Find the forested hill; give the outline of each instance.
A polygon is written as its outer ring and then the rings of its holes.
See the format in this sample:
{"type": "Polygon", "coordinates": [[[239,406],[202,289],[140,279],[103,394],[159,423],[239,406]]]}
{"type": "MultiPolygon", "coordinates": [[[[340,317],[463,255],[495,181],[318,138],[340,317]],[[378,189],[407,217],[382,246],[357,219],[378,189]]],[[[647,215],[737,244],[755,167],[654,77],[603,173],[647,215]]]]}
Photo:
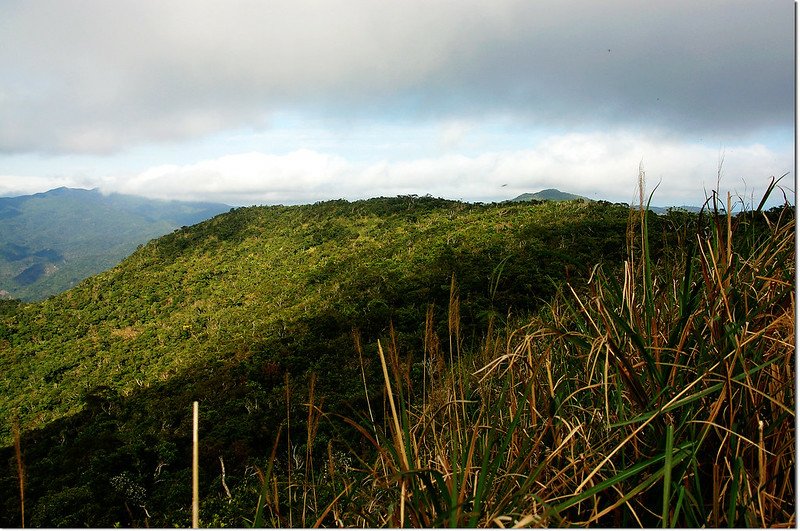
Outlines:
{"type": "Polygon", "coordinates": [[[5,305],[0,315],[0,409],[4,461],[8,466],[0,483],[5,501],[3,526],[18,525],[17,483],[8,419],[19,417],[28,472],[27,501],[32,525],[111,525],[118,521],[143,524],[143,514],[124,492],[110,488],[109,477],[122,477],[145,490],[151,525],[172,525],[186,499],[175,494],[188,488],[185,458],[190,401],[200,399],[207,422],[203,439],[209,477],[219,473],[218,455],[224,455],[229,474],[237,475],[254,459],[263,459],[285,414],[286,389],[305,389],[310,374],[316,374],[316,393],[331,411],[363,411],[364,387],[353,332],[357,331],[365,350],[366,377],[371,389],[378,376],[375,339],[392,335],[411,363],[422,363],[422,343],[429,304],[436,328],[445,342],[452,285],[460,299],[461,342],[474,344],[489,325],[502,327],[509,315],[524,316],[549,300],[568,277],[576,287],[598,262],[620,263],[625,254],[625,227],[631,210],[623,206],[582,202],[482,205],[411,196],[352,202],[332,201],[313,205],[240,208],[149,242],[119,265],[39,304],[5,305]]]}
{"type": "Polygon", "coordinates": [[[556,189],[546,189],[533,193],[524,193],[510,200],[512,202],[517,202],[537,200],[542,201],[566,201],[580,199],[590,201],[586,197],[561,191],[556,189]]]}
{"type": "Polygon", "coordinates": [[[104,194],[97,190],[59,188],[47,192],[24,196],[0,198],[0,298],[9,297],[29,301],[40,300],[68,289],[87,277],[112,267],[142,244],[153,238],[164,235],[181,226],[194,224],[230,209],[227,205],[214,203],[163,201],[121,194],[104,194]]]}

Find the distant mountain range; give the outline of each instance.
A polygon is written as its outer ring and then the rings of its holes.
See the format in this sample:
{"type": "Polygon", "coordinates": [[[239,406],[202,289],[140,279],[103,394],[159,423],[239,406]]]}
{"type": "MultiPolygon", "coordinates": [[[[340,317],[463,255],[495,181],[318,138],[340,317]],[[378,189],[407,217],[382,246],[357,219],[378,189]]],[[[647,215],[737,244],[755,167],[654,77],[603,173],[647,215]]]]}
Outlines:
{"type": "MultiPolygon", "coordinates": [[[[511,202],[520,202],[537,200],[538,201],[566,201],[580,199],[588,201],[593,201],[587,197],[565,192],[552,188],[533,193],[524,193],[508,201],[511,202]]],[[[660,207],[651,205],[649,209],[657,214],[666,214],[668,210],[684,210],[690,212],[699,212],[701,208],[694,206],[677,206],[660,207]]]]}
{"type": "Polygon", "coordinates": [[[659,215],[666,214],[670,210],[681,210],[696,213],[700,212],[700,207],[683,205],[679,206],[660,207],[651,205],[649,209],[659,215]]]}
{"type": "Polygon", "coordinates": [[[136,249],[138,245],[168,233],[182,226],[192,225],[229,210],[230,206],[222,204],[155,200],[119,194],[104,195],[98,190],[60,188],[46,192],[24,196],[0,198],[0,298],[16,298],[27,301],[39,300],[66,290],[88,277],[112,267],[136,249]]]}

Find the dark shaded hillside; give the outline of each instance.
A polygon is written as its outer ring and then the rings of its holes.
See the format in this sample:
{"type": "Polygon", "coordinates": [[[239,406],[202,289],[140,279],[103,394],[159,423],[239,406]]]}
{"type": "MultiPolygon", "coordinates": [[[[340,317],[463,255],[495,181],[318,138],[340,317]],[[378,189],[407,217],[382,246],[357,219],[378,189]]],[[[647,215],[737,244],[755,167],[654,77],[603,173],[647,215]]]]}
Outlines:
{"type": "Polygon", "coordinates": [[[0,198],[0,297],[12,297],[30,301],[42,299],[69,289],[85,278],[111,267],[135,250],[137,246],[184,225],[190,225],[229,210],[229,206],[218,204],[152,200],[139,197],[116,194],[104,195],[97,190],[61,188],[28,196],[0,198]]]}
{"type": "MultiPolygon", "coordinates": [[[[602,203],[578,203],[475,205],[429,198],[402,197],[355,202],[335,201],[306,206],[242,208],[148,243],[118,266],[42,303],[8,307],[0,318],[0,411],[5,420],[19,415],[28,477],[28,506],[32,525],[185,525],[190,401],[200,400],[203,413],[203,489],[213,499],[220,491],[218,456],[223,456],[231,485],[243,480],[247,467],[264,459],[281,425],[286,429],[286,396],[289,392],[293,422],[290,429],[301,439],[308,378],[316,374],[316,394],[326,410],[355,415],[365,410],[360,360],[352,339],[356,329],[362,340],[367,383],[376,401],[380,401],[375,339],[389,337],[392,322],[398,344],[412,366],[422,363],[422,337],[430,304],[439,336],[446,342],[451,283],[456,278],[464,343],[475,343],[492,320],[500,328],[509,314],[525,316],[550,299],[567,277],[578,287],[597,262],[619,263],[623,258],[628,208],[602,203]]],[[[17,483],[12,447],[2,450],[3,526],[18,525],[17,483]]],[[[324,427],[317,444],[341,435],[339,428],[324,427]]],[[[3,444],[10,445],[10,424],[2,424],[3,444]]]]}

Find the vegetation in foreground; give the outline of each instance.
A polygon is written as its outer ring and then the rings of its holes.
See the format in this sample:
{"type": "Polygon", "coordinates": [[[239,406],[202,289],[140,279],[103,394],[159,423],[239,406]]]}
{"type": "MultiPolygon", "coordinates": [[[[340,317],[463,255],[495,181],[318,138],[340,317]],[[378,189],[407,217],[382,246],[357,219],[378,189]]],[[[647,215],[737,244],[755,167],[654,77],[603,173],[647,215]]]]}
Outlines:
{"type": "MultiPolygon", "coordinates": [[[[636,213],[616,231],[627,238],[627,253],[581,275],[577,263],[568,283],[553,288],[544,305],[522,307],[517,320],[491,305],[503,277],[495,260],[484,300],[477,297],[464,270],[451,270],[444,291],[415,308],[416,330],[396,314],[388,315],[389,328],[350,326],[346,331],[349,348],[335,344],[348,354],[301,372],[258,356],[243,357],[223,369],[227,378],[239,371],[244,394],[207,370],[186,386],[196,394],[199,383],[226,397],[201,396],[202,525],[354,526],[742,526],[795,525],[794,342],[794,215],[790,208],[725,215],[713,210],[700,216],[678,213],[663,219],[636,213]],[[246,364],[255,358],[257,368],[270,374],[271,394],[256,394],[248,382],[264,384],[246,364]],[[228,420],[222,404],[235,403],[248,410],[228,420]],[[348,398],[330,384],[330,378],[346,379],[348,398]],[[271,417],[255,412],[269,408],[271,417]]],[[[191,391],[161,405],[181,405],[173,416],[135,409],[145,402],[95,390],[79,413],[22,436],[22,451],[30,482],[39,481],[31,523],[42,525],[98,525],[100,515],[122,514],[117,521],[127,525],[188,525],[189,490],[188,447],[173,436],[187,437],[191,391]],[[109,486],[120,514],[101,507],[98,486],[109,486]],[[67,481],[56,475],[54,467],[72,458],[81,464],[67,481]],[[117,439],[74,441],[88,425],[95,436],[121,430],[117,439]],[[54,474],[32,479],[32,470],[54,474]]],[[[3,482],[7,512],[19,521],[19,485],[14,452],[8,447],[3,482]]],[[[506,296],[526,277],[513,275],[506,296]]],[[[588,228],[612,228],[609,218],[588,228]]],[[[563,269],[546,278],[563,278],[563,269]]]]}
{"type": "MultiPolygon", "coordinates": [[[[443,341],[431,329],[426,332],[427,379],[418,387],[391,337],[378,349],[384,375],[386,404],[383,424],[363,419],[359,429],[376,450],[376,458],[345,471],[329,451],[326,475],[309,475],[311,454],[305,455],[305,468],[275,470],[275,453],[270,460],[254,524],[396,527],[550,526],[659,527],[795,527],[794,216],[789,208],[765,213],[757,211],[733,217],[715,212],[683,227],[681,250],[656,262],[649,255],[647,218],[632,219],[628,258],[621,273],[597,270],[583,295],[568,287],[524,327],[490,332],[481,347],[464,353],[459,347],[458,296],[451,297],[448,337],[443,341]],[[448,356],[458,360],[442,372],[448,356]]],[[[309,442],[322,412],[314,400],[313,385],[308,396],[309,442]]]]}

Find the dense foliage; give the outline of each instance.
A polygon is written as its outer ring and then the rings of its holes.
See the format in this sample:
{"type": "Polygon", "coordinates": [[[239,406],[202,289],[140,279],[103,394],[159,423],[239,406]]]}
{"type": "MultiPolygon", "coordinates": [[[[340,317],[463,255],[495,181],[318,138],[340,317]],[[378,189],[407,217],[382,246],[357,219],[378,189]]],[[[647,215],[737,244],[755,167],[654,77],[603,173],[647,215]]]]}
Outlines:
{"type": "MultiPolygon", "coordinates": [[[[628,206],[584,202],[481,205],[410,196],[353,202],[333,201],[307,206],[242,208],[151,242],[116,267],[40,304],[0,305],[0,411],[3,437],[0,526],[17,526],[21,520],[18,462],[24,462],[25,523],[35,526],[188,525],[191,401],[200,401],[202,525],[265,525],[496,525],[513,519],[530,523],[592,522],[577,508],[612,500],[614,488],[639,488],[630,475],[615,481],[599,455],[587,455],[593,444],[604,449],[626,437],[630,419],[663,405],[685,375],[671,376],[660,358],[652,361],[644,400],[626,379],[625,364],[604,369],[598,354],[603,341],[643,351],[627,360],[639,373],[667,341],[657,330],[686,326],[686,312],[703,323],[698,286],[715,284],[693,268],[680,315],[668,312],[680,269],[698,260],[699,251],[687,256],[695,235],[710,232],[695,214],[643,215],[633,224],[628,206]],[[596,491],[570,505],[567,498],[541,506],[545,493],[529,490],[537,482],[550,487],[581,467],[597,467],[594,478],[611,481],[608,493],[596,491]],[[623,302],[622,311],[636,319],[625,334],[621,322],[594,337],[589,326],[623,302]],[[654,277],[650,264],[665,265],[654,291],[639,296],[637,279],[654,277]],[[534,462],[550,468],[521,485],[516,481],[534,462]],[[575,419],[587,420],[576,447],[575,419]],[[13,446],[15,424],[21,429],[19,457],[13,446]],[[600,296],[621,286],[620,301],[600,296]],[[590,401],[605,394],[612,411],[590,401]],[[624,423],[621,431],[608,431],[611,421],[624,423]],[[669,382],[660,394],[651,388],[669,382]]],[[[735,250],[761,248],[777,222],[755,217],[729,238],[735,250]]],[[[662,433],[642,428],[644,438],[609,466],[636,465],[636,459],[657,459],[650,448],[662,433]]],[[[670,431],[676,450],[684,451],[696,430],[691,418],[670,431]]],[[[706,354],[704,326],[683,345],[699,361],[706,354]]],[[[704,519],[705,504],[687,499],[692,524],[720,523],[704,519]]],[[[633,515],[617,511],[594,523],[638,523],[633,515]]],[[[732,452],[733,462],[747,472],[751,456],[732,452]]],[[[781,450],[785,430],[770,435],[781,450]]],[[[770,292],[776,297],[775,316],[787,294],[770,292]]],[[[793,395],[779,400],[793,409],[793,395]]]]}
{"type": "MultiPolygon", "coordinates": [[[[620,261],[623,251],[627,208],[606,204],[473,205],[424,197],[406,197],[355,202],[335,201],[300,207],[241,208],[149,243],[117,267],[41,304],[22,306],[2,321],[0,412],[6,420],[18,415],[24,434],[31,524],[84,523],[143,522],[143,509],[133,506],[129,515],[109,482],[121,474],[148,493],[144,504],[156,523],[174,523],[186,477],[186,409],[194,398],[202,401],[204,418],[209,419],[204,438],[208,475],[219,474],[218,455],[222,455],[233,477],[263,455],[284,419],[286,387],[304,389],[309,374],[318,374],[317,393],[326,397],[326,405],[340,411],[360,411],[365,397],[351,331],[358,329],[368,350],[370,376],[375,374],[374,341],[394,325],[400,342],[418,359],[428,304],[434,304],[438,323],[444,327],[452,277],[457,279],[462,296],[461,316],[465,327],[481,331],[491,318],[528,311],[550,298],[565,275],[585,275],[598,260],[620,261]],[[66,514],[79,498],[98,510],[85,515],[66,514]]],[[[3,424],[2,438],[10,443],[10,424],[3,424]]],[[[13,488],[13,476],[6,476],[4,490],[13,488]]],[[[13,496],[5,513],[14,514],[13,496]]]]}

